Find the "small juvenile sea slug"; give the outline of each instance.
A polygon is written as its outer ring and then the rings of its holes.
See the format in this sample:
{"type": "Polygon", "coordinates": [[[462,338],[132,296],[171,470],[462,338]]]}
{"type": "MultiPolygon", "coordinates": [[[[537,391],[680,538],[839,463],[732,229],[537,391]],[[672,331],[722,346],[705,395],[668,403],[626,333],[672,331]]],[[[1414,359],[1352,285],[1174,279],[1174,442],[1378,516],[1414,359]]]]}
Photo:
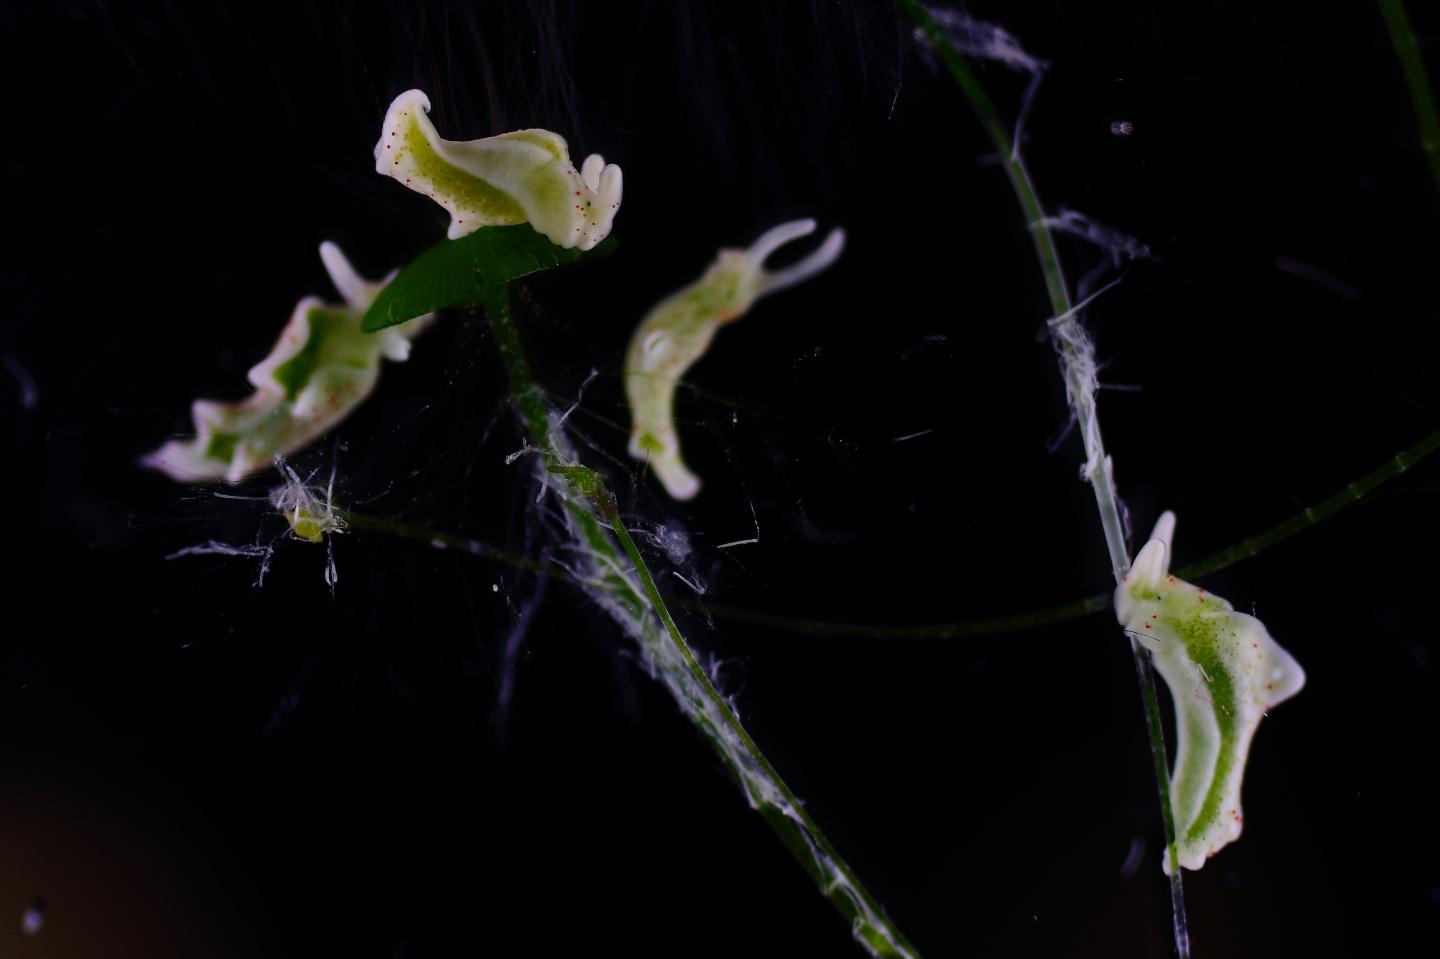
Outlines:
{"type": "Polygon", "coordinates": [[[544,129],[527,129],[469,141],[443,140],[429,119],[430,101],[421,90],[409,90],[395,98],[387,112],[375,150],[376,170],[437,201],[451,216],[449,239],[463,237],[482,227],[527,223],[560,247],[590,250],[608,235],[621,202],[623,183],[621,169],[594,153],[588,157],[577,172],[570,159],[565,139],[544,129]]]}
{"type": "Polygon", "coordinates": [[[180,482],[238,481],[254,471],[269,467],[274,459],[300,449],[338,424],[369,395],[378,379],[382,357],[401,362],[409,357],[411,338],[430,323],[430,314],[373,334],[361,331],[363,316],[390,278],[375,283],[359,277],[336,244],[325,242],[320,249],[321,258],[344,303],[335,305],[310,296],[300,301],[269,355],[249,371],[248,378],[256,392],[237,402],[197,401],[191,406],[195,437],[171,441],[142,459],[142,465],[159,470],[180,482]]]}
{"type": "MultiPolygon", "coordinates": [[[[1274,640],[1257,617],[1235,611],[1229,602],[1168,573],[1175,515],[1164,513],[1115,594],[1115,609],[1122,627],[1152,651],[1155,668],[1168,686],[1176,709],[1177,750],[1170,786],[1180,867],[1199,870],[1208,857],[1239,837],[1242,827],[1240,788],[1250,745],[1259,723],[1269,709],[1298,693],[1304,684],[1304,672],[1294,658],[1274,640]]],[[[1172,870],[1168,855],[1164,865],[1167,875],[1172,870]]]]}
{"type": "Polygon", "coordinates": [[[796,284],[824,270],[839,257],[844,245],[844,231],[834,229],[816,251],[789,267],[771,273],[763,267],[767,257],[782,246],[815,231],[816,221],[808,219],[783,223],[762,234],[747,250],[725,249],[698,280],[676,292],[655,306],[640,323],[630,341],[624,367],[625,391],[634,422],[628,449],[630,456],[646,461],[672,498],[685,501],[697,495],[701,481],[683,463],[673,410],[674,394],[680,378],[707,351],[719,327],[743,316],[758,298],[796,284]]]}

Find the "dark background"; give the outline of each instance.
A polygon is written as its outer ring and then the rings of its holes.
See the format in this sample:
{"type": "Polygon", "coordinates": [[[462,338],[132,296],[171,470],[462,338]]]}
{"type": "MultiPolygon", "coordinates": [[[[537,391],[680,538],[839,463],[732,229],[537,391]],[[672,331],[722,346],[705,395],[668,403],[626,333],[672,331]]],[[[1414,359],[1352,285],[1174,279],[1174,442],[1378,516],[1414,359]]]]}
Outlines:
{"type": "MultiPolygon", "coordinates": [[[[2,352],[35,380],[34,406],[0,373],[5,502],[0,671],[0,949],[10,956],[858,956],[844,925],[762,824],[611,623],[566,582],[549,582],[514,670],[512,708],[496,716],[506,637],[538,588],[530,573],[369,533],[339,538],[335,596],[322,583],[323,551],[285,540],[261,589],[250,559],[163,557],[212,538],[240,544],[281,532],[261,502],[224,500],[134,468],[137,456],[188,430],[192,398],[236,398],[301,294],[329,292],[314,248],[331,237],[376,276],[443,236],[444,213],[374,172],[370,152],[389,99],[413,85],[429,91],[440,132],[458,139],[541,125],[625,168],[615,256],[533,282],[524,332],[558,406],[584,398],[573,419],[637,527],[686,528],[696,550],[676,571],[708,585],[708,599],[758,612],[883,624],[960,621],[1038,609],[1109,589],[1107,562],[1074,436],[1047,452],[1065,426],[1064,393],[1041,328],[1049,310],[1016,204],[968,107],[883,3],[239,4],[9,3],[0,14],[6,93],[2,352]],[[629,331],[652,302],[697,275],[714,251],[806,214],[850,230],[845,258],[826,276],[765,302],[719,338],[680,400],[687,454],[708,487],[691,506],[671,503],[624,458],[625,413],[616,371],[629,331]],[[22,938],[19,913],[38,895],[48,906],[41,934],[22,938]]],[[[1101,410],[1138,540],[1164,507],[1178,510],[1181,564],[1291,517],[1435,429],[1440,198],[1423,164],[1410,105],[1379,9],[1367,3],[1037,3],[970,3],[1052,65],[1027,125],[1026,157],[1049,208],[1078,210],[1148,242],[1153,252],[1085,314],[1106,365],[1101,410]]],[[[822,639],[690,614],[683,626],[721,670],[755,736],[891,915],[926,956],[1167,955],[1170,928],[1153,786],[1128,648],[1107,613],[1041,630],[970,640],[822,639]]],[[[1440,940],[1440,832],[1435,815],[1437,463],[1426,462],[1364,503],[1204,583],[1258,616],[1307,669],[1308,687],[1263,725],[1245,784],[1246,834],[1187,881],[1196,955],[1432,954],[1440,940]]],[[[483,322],[455,316],[435,326],[330,442],[296,459],[305,470],[339,464],[339,501],[534,554],[546,544],[527,468],[503,463],[524,441],[505,409],[503,373],[483,322]]],[[[1026,78],[990,63],[979,75],[1012,117],[1026,78]]],[[[1073,280],[1102,254],[1062,239],[1073,280]]],[[[1416,32],[1437,49],[1440,18],[1414,2],[1416,32]]],[[[667,592],[688,594],[656,553],[667,592]]],[[[231,492],[263,497],[270,476],[231,492]]]]}

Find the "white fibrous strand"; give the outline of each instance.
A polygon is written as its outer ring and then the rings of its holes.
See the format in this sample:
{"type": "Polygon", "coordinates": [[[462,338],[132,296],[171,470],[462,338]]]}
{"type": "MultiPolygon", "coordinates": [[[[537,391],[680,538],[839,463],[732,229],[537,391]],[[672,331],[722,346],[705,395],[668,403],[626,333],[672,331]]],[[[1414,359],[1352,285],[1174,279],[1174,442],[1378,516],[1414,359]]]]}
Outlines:
{"type": "MultiPolygon", "coordinates": [[[[948,41],[959,52],[976,58],[1000,62],[1018,72],[1037,74],[1048,68],[1048,63],[1027,53],[1017,39],[1002,27],[970,16],[958,10],[941,7],[926,7],[927,12],[945,34],[948,41]]],[[[922,29],[916,28],[914,32],[916,39],[928,48],[929,42],[922,29]]]]}
{"type": "Polygon", "coordinates": [[[183,548],[166,556],[167,560],[193,556],[212,555],[259,558],[260,562],[254,586],[262,588],[273,557],[273,544],[249,544],[236,546],[212,539],[203,544],[183,548]]]}
{"type": "Polygon", "coordinates": [[[22,408],[26,410],[34,410],[38,404],[39,394],[35,380],[26,368],[14,357],[9,354],[2,354],[0,358],[0,363],[15,379],[19,388],[19,401],[22,408]]]}
{"type": "MultiPolygon", "coordinates": [[[[958,52],[976,58],[1000,63],[1017,72],[1028,74],[1030,78],[1018,112],[1012,137],[1011,161],[1019,161],[1025,121],[1029,114],[1045,72],[1050,64],[1026,52],[1015,37],[999,25],[980,20],[958,10],[939,7],[925,7],[931,18],[944,33],[946,39],[958,52]]],[[[929,39],[918,26],[914,31],[914,37],[928,56],[930,48],[929,39]]]]}
{"type": "Polygon", "coordinates": [[[1068,405],[1082,428],[1082,439],[1087,456],[1081,471],[1084,479],[1091,482],[1102,465],[1102,457],[1108,464],[1108,456],[1103,456],[1103,442],[1100,435],[1098,418],[1095,414],[1095,394],[1098,388],[1098,368],[1092,339],[1081,325],[1073,319],[1073,314],[1051,319],[1048,324],[1057,351],[1064,359],[1065,378],[1068,405]]]}
{"type": "Polygon", "coordinates": [[[503,740],[515,688],[516,674],[520,657],[534,617],[544,600],[549,582],[549,575],[539,574],[534,581],[532,590],[517,609],[511,602],[507,592],[506,601],[515,617],[502,648],[502,664],[495,705],[495,718],[497,737],[503,740]]]}
{"type": "Polygon", "coordinates": [[[1124,260],[1145,259],[1153,258],[1150,247],[1142,241],[1123,232],[1100,223],[1076,211],[1063,210],[1058,214],[1047,216],[1040,222],[1050,230],[1076,236],[1108,252],[1114,265],[1119,266],[1124,260]]]}

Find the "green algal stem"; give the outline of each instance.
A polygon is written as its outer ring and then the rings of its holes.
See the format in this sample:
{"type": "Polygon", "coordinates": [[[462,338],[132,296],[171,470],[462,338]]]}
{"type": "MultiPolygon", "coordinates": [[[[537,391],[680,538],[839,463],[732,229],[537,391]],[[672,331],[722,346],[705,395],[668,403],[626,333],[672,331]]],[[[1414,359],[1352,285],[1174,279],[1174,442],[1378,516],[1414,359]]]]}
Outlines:
{"type": "MultiPolygon", "coordinates": [[[[922,33],[957,82],[995,146],[1029,227],[1053,312],[1048,326],[1052,341],[1060,356],[1069,401],[1086,451],[1085,475],[1093,490],[1110,556],[1112,572],[1118,583],[1129,570],[1130,560],[1109,458],[1104,449],[1095,401],[1095,367],[1093,349],[1076,316],[1054,241],[1036,190],[1021,157],[994,105],[964,59],[918,0],[898,0],[900,8],[922,33]]],[[[1181,871],[1176,862],[1175,824],[1170,802],[1168,758],[1150,657],[1133,637],[1128,637],[1140,687],[1154,765],[1167,850],[1171,861],[1170,879],[1175,945],[1181,958],[1190,956],[1189,940],[1181,871]]]]}
{"type": "Polygon", "coordinates": [[[513,404],[540,452],[543,480],[561,500],[568,527],[593,568],[581,577],[590,596],[639,644],[644,665],[669,690],[680,707],[735,776],[751,807],[760,813],[851,926],[854,938],[876,958],[917,959],[919,955],[886,915],[758,747],[727,700],[719,693],[676,625],[639,550],[618,513],[614,499],[597,473],[579,464],[559,422],[537,386],[511,314],[508,288],[495,288],[487,296],[484,309],[510,380],[513,404]]]}
{"type": "MultiPolygon", "coordinates": [[[[509,285],[488,287],[483,307],[511,385],[511,402],[539,452],[545,471],[555,471],[573,467],[575,462],[565,441],[531,369],[517,329],[511,316],[509,285]]],[[[604,591],[609,602],[617,603],[626,616],[642,616],[647,606],[646,600],[625,575],[613,542],[591,507],[583,498],[562,495],[565,517],[584,548],[597,557],[593,588],[604,591]]],[[[612,614],[618,611],[602,603],[612,614]]]]}
{"type": "Polygon", "coordinates": [[[1436,185],[1440,190],[1440,127],[1425,68],[1408,17],[1400,0],[1379,0],[1379,4],[1390,33],[1409,91],[1420,132],[1421,147],[1436,185]]]}
{"type": "MultiPolygon", "coordinates": [[[[904,625],[837,622],[768,613],[710,603],[687,602],[680,605],[694,607],[719,618],[756,624],[816,637],[933,640],[982,637],[1049,626],[1113,608],[1114,592],[1107,592],[1038,611],[960,622],[904,625]]],[[[1439,429],[1331,495],[1255,535],[1224,548],[1174,571],[1178,578],[1192,581],[1252,558],[1357,503],[1365,501],[1374,491],[1440,450],[1439,429]]]]}
{"type": "MultiPolygon", "coordinates": [[[[1042,610],[962,622],[915,624],[848,623],[771,613],[681,598],[672,601],[674,605],[732,621],[750,623],[814,637],[932,640],[982,637],[1035,629],[1113,608],[1112,591],[1042,610]]],[[[1440,431],[1436,431],[1330,496],[1254,536],[1220,550],[1175,571],[1177,578],[1194,580],[1249,559],[1370,496],[1378,488],[1440,450],[1440,431]]],[[[346,510],[336,510],[345,527],[391,535],[492,560],[586,585],[569,570],[500,549],[487,543],[413,523],[346,510]]]]}
{"type": "Polygon", "coordinates": [[[1039,611],[958,622],[906,624],[844,622],[778,614],[719,604],[693,601],[677,601],[682,608],[693,608],[720,619],[768,627],[809,637],[847,639],[946,640],[987,637],[1038,629],[1106,610],[1113,606],[1113,595],[1106,593],[1039,611]]]}
{"type": "Polygon", "coordinates": [[[346,510],[336,510],[337,515],[345,528],[379,533],[424,543],[438,549],[453,550],[533,572],[564,578],[572,578],[570,573],[560,567],[497,548],[481,541],[438,530],[418,524],[346,510]]]}
{"type": "Polygon", "coordinates": [[[1176,577],[1192,580],[1254,556],[1263,550],[1323,520],[1344,508],[1362,500],[1382,484],[1400,475],[1416,463],[1440,449],[1440,431],[1436,431],[1414,445],[1392,457],[1379,467],[1351,483],[1341,490],[1261,533],[1175,571],[1176,577]]]}

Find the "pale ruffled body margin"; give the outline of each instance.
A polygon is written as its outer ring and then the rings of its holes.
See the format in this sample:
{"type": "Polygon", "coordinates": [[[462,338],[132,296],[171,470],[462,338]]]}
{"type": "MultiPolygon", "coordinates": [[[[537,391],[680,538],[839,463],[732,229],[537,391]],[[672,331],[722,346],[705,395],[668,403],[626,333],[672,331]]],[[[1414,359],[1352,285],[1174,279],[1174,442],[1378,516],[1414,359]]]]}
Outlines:
{"type": "MultiPolygon", "coordinates": [[[[1241,834],[1243,819],[1239,793],[1251,742],[1260,721],[1269,709],[1298,693],[1304,684],[1304,672],[1294,658],[1273,639],[1258,618],[1237,611],[1226,601],[1168,573],[1175,516],[1166,512],[1115,593],[1115,610],[1124,629],[1151,650],[1156,670],[1168,685],[1176,710],[1177,748],[1171,782],[1171,798],[1176,827],[1179,866],[1193,870],[1241,834]]],[[[1172,870],[1168,855],[1164,864],[1167,875],[1172,870]]]]}
{"type": "Polygon", "coordinates": [[[335,305],[310,296],[299,302],[270,354],[247,373],[256,392],[238,402],[196,401],[191,409],[196,436],[169,442],[140,461],[180,482],[238,481],[254,471],[270,466],[276,456],[292,454],[335,426],[368,396],[377,381],[382,358],[400,361],[409,357],[410,340],[434,318],[430,314],[373,334],[361,332],[361,319],[389,279],[374,283],[359,277],[334,243],[321,244],[320,255],[344,303],[335,305]]]}
{"type": "Polygon", "coordinates": [[[646,461],[669,494],[677,500],[687,500],[699,493],[700,479],[684,464],[673,413],[674,395],[680,378],[706,352],[719,326],[743,316],[758,298],[802,281],[824,270],[842,253],[845,232],[834,229],[816,251],[794,265],[771,273],[764,268],[764,260],[781,246],[815,231],[814,219],[788,222],[768,230],[747,250],[722,250],[700,279],[669,296],[650,311],[637,328],[629,344],[624,367],[625,388],[633,422],[628,451],[633,458],[646,461]]]}
{"type": "Polygon", "coordinates": [[[431,102],[421,90],[409,90],[397,97],[388,109],[375,150],[376,170],[435,200],[452,215],[448,235],[453,240],[485,226],[512,225],[527,222],[558,246],[589,250],[608,236],[622,198],[623,182],[620,168],[592,153],[578,172],[571,163],[565,138],[544,129],[527,129],[470,141],[452,141],[441,138],[428,117],[431,102]]]}

